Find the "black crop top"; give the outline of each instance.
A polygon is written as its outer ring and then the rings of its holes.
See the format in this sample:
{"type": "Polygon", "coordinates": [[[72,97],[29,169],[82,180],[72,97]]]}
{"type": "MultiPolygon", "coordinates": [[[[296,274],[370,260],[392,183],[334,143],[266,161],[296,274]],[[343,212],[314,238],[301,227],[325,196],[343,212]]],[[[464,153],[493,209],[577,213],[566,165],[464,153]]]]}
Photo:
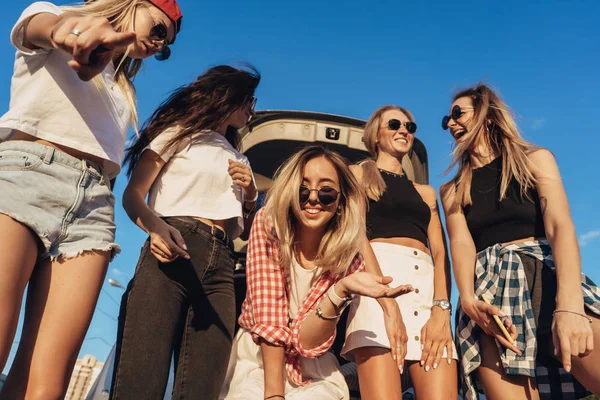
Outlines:
{"type": "Polygon", "coordinates": [[[525,197],[521,198],[519,183],[514,177],[509,185],[505,199],[499,202],[500,194],[502,163],[502,157],[498,157],[490,163],[482,167],[473,170],[471,190],[472,205],[462,208],[471,234],[478,252],[498,243],[503,243],[529,237],[545,238],[545,231],[540,202],[537,190],[531,188],[528,194],[533,202],[525,197]]]}
{"type": "Polygon", "coordinates": [[[427,230],[431,216],[431,209],[423,200],[411,181],[404,175],[399,175],[380,170],[383,179],[387,188],[378,201],[370,200],[366,218],[367,234],[369,239],[403,237],[412,238],[422,242],[426,247],[428,242],[427,230]]]}

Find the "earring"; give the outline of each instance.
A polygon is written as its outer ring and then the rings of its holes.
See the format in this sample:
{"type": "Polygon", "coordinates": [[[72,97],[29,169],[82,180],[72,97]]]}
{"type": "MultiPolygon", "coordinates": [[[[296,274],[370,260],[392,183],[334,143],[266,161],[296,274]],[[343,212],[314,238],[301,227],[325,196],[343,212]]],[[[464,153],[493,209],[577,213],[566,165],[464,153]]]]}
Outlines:
{"type": "Polygon", "coordinates": [[[338,206],[336,213],[337,216],[341,216],[342,212],[342,210],[341,206],[338,206]]]}

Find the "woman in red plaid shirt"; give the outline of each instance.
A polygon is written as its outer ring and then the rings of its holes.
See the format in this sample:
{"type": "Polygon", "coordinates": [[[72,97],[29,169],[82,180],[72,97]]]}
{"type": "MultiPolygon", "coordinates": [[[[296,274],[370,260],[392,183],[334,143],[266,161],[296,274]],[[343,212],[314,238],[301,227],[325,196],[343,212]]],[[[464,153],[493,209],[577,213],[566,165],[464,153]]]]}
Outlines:
{"type": "Polygon", "coordinates": [[[319,146],[311,146],[302,150],[288,160],[278,171],[273,186],[269,191],[266,207],[257,213],[250,235],[247,262],[247,294],[239,321],[241,328],[235,340],[225,383],[220,398],[230,400],[332,399],[339,400],[349,398],[348,390],[335,356],[328,351],[334,340],[337,321],[343,309],[352,299],[352,295],[359,294],[376,298],[397,296],[411,289],[403,286],[393,289],[387,286],[391,279],[364,272],[364,260],[358,250],[365,240],[365,225],[361,215],[364,193],[340,156],[319,146]]]}

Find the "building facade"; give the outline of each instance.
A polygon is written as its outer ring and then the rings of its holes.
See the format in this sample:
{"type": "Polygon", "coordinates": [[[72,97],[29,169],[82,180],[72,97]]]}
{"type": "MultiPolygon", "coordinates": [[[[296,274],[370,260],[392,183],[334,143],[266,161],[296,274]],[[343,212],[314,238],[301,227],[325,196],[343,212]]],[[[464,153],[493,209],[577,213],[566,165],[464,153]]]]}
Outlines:
{"type": "Polygon", "coordinates": [[[89,355],[85,355],[82,359],[78,359],[72,374],[65,400],[84,400],[86,397],[91,387],[100,373],[104,365],[104,363],[97,361],[96,357],[89,355]]]}

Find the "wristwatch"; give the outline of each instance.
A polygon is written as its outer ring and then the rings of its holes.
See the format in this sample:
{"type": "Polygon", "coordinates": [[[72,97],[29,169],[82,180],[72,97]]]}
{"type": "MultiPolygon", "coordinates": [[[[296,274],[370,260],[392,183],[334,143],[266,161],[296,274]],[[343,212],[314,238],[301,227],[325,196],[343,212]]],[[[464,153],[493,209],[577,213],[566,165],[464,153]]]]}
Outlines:
{"type": "Polygon", "coordinates": [[[327,293],[327,297],[331,302],[337,309],[342,310],[348,305],[349,305],[353,298],[350,296],[343,298],[339,297],[335,291],[335,284],[330,287],[330,288],[327,293]]]}
{"type": "Polygon", "coordinates": [[[450,314],[452,314],[452,307],[451,303],[447,300],[443,299],[439,300],[434,300],[433,299],[432,308],[436,306],[440,307],[442,310],[446,311],[450,311],[450,314]]]}

